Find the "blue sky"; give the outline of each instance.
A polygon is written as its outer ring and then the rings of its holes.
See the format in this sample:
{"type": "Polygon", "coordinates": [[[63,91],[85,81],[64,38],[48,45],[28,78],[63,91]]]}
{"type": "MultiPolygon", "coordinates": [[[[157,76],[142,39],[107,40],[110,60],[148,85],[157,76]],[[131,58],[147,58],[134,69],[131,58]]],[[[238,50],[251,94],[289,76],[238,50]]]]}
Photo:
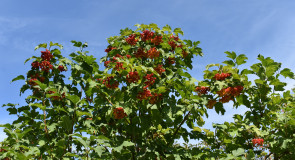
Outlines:
{"type": "MultiPolygon", "coordinates": [[[[194,68],[189,72],[198,80],[202,80],[202,72],[207,64],[214,63],[219,63],[227,59],[223,51],[234,51],[239,54],[247,54],[250,64],[255,63],[258,54],[271,57],[277,61],[283,63],[283,67],[291,68],[294,72],[295,46],[295,1],[291,0],[276,1],[272,0],[183,0],[163,0],[159,1],[153,0],[146,1],[140,0],[115,0],[109,1],[83,0],[62,1],[58,0],[42,1],[38,0],[22,1],[1,0],[0,11],[0,53],[1,57],[0,70],[1,77],[0,82],[0,105],[8,102],[24,104],[24,96],[19,97],[19,90],[24,81],[20,81],[10,84],[11,79],[21,74],[25,74],[30,68],[30,64],[23,65],[24,59],[34,55],[40,55],[40,51],[34,51],[34,47],[39,44],[51,41],[60,43],[64,45],[63,53],[66,55],[74,51],[70,41],[72,40],[89,42],[89,52],[99,59],[105,54],[104,50],[107,45],[106,38],[119,34],[119,30],[127,27],[132,28],[138,23],[156,23],[161,27],[167,24],[174,28],[182,28],[184,35],[180,38],[201,41],[200,47],[204,50],[204,58],[196,57],[193,62],[194,68]]],[[[209,113],[215,118],[209,118],[207,126],[214,122],[230,121],[233,113],[243,113],[245,109],[234,110],[228,105],[229,110],[225,116],[216,116],[213,111],[209,113]]],[[[15,118],[8,115],[5,108],[0,108],[0,123],[10,123],[15,118]]],[[[4,138],[2,130],[0,130],[0,141],[4,138]]],[[[294,81],[289,81],[289,88],[293,87],[294,81]]]]}

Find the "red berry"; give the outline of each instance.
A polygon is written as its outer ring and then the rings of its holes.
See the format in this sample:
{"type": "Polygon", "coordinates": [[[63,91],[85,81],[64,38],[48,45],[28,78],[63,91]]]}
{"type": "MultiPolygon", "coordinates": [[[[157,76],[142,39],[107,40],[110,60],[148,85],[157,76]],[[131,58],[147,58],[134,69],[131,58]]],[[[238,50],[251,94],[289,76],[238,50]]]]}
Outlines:
{"type": "Polygon", "coordinates": [[[58,65],[58,70],[61,72],[65,71],[64,66],[60,65],[59,67],[58,65]]]}
{"type": "Polygon", "coordinates": [[[50,61],[53,57],[53,56],[50,52],[50,51],[46,49],[46,51],[41,51],[41,58],[45,61],[50,61]]]}
{"type": "Polygon", "coordinates": [[[142,34],[141,32],[141,40],[145,42],[145,41],[150,40],[151,40],[154,35],[154,32],[148,31],[150,30],[145,30],[145,32],[144,30],[142,34]]]}
{"type": "Polygon", "coordinates": [[[129,37],[125,39],[127,43],[133,46],[136,44],[137,40],[135,39],[136,35],[135,34],[131,34],[130,36],[129,34],[129,37]]]}
{"type": "Polygon", "coordinates": [[[150,48],[148,51],[148,57],[152,59],[159,57],[160,53],[161,52],[157,51],[156,47],[152,47],[154,48],[150,48]]]}
{"type": "Polygon", "coordinates": [[[121,119],[127,116],[126,113],[125,113],[123,108],[122,107],[118,107],[118,108],[113,109],[114,118],[117,119],[121,119]]]}
{"type": "Polygon", "coordinates": [[[155,36],[155,38],[151,39],[151,43],[155,43],[153,44],[158,45],[162,42],[162,36],[155,36]]]}

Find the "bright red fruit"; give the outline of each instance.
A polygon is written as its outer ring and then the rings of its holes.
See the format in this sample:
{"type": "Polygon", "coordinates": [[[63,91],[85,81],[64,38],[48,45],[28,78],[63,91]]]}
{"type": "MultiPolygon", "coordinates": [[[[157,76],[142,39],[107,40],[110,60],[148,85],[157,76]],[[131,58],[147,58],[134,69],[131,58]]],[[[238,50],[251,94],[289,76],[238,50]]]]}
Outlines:
{"type": "Polygon", "coordinates": [[[39,69],[39,65],[40,65],[38,61],[33,62],[31,64],[33,69],[39,69]]]}
{"type": "Polygon", "coordinates": [[[143,82],[147,85],[150,86],[154,84],[156,79],[156,77],[153,77],[153,73],[149,74],[148,74],[145,76],[146,82],[143,82]]]}
{"type": "Polygon", "coordinates": [[[207,94],[207,92],[211,89],[209,87],[201,86],[202,87],[199,86],[197,87],[196,87],[195,91],[198,92],[199,95],[203,94],[207,94]]]}
{"type": "Polygon", "coordinates": [[[256,139],[252,139],[253,146],[257,146],[260,145],[258,146],[263,146],[264,140],[265,139],[259,138],[254,138],[256,139]]]}
{"type": "Polygon", "coordinates": [[[64,66],[60,65],[59,67],[58,65],[58,70],[61,72],[65,71],[64,66]]]}
{"type": "Polygon", "coordinates": [[[123,108],[122,107],[118,107],[118,108],[113,109],[114,118],[117,119],[121,119],[127,116],[126,113],[125,113],[123,108]]]}
{"type": "Polygon", "coordinates": [[[164,66],[159,64],[158,66],[153,69],[157,72],[157,73],[161,75],[164,71],[165,73],[165,69],[162,68],[162,66],[164,66]]]}
{"type": "Polygon", "coordinates": [[[108,88],[113,89],[118,88],[119,82],[115,81],[113,76],[110,76],[109,78],[108,76],[106,80],[103,80],[103,84],[108,88]]]}
{"type": "Polygon", "coordinates": [[[109,53],[111,51],[117,48],[110,46],[106,49],[105,48],[105,52],[109,53]]]}
{"type": "Polygon", "coordinates": [[[217,103],[216,100],[209,100],[206,106],[208,109],[212,109],[215,104],[217,103]]]}
{"type": "Polygon", "coordinates": [[[145,58],[143,57],[148,58],[148,54],[143,50],[145,49],[139,48],[135,54],[135,57],[138,58],[145,58]]]}
{"type": "Polygon", "coordinates": [[[137,40],[136,39],[135,40],[136,36],[135,34],[131,34],[130,36],[129,34],[129,37],[125,39],[127,43],[133,46],[136,44],[137,40]]]}
{"type": "Polygon", "coordinates": [[[148,97],[152,97],[152,95],[150,91],[150,90],[147,89],[148,85],[144,87],[143,91],[138,93],[137,98],[141,100],[144,100],[150,98],[148,97]]]}
{"type": "Polygon", "coordinates": [[[127,76],[126,77],[127,82],[132,83],[134,83],[138,81],[139,80],[139,76],[137,71],[133,71],[135,72],[129,72],[127,76]]]}
{"type": "Polygon", "coordinates": [[[162,42],[162,36],[155,36],[152,40],[151,38],[151,43],[155,43],[153,44],[158,45],[162,42]]]}
{"type": "Polygon", "coordinates": [[[46,49],[46,51],[41,51],[41,58],[45,61],[50,61],[53,57],[53,56],[50,52],[50,51],[46,49]]]}
{"type": "Polygon", "coordinates": [[[41,62],[40,66],[42,71],[49,72],[50,69],[53,69],[53,66],[49,61],[45,60],[41,62]]]}
{"type": "Polygon", "coordinates": [[[216,76],[212,77],[217,80],[221,80],[220,81],[224,80],[232,75],[229,73],[222,73],[220,74],[218,73],[214,75],[216,76]]]}
{"type": "Polygon", "coordinates": [[[145,30],[145,32],[144,30],[142,34],[141,32],[141,40],[145,42],[145,41],[150,40],[151,40],[154,35],[154,32],[148,31],[150,30],[145,30]]]}
{"type": "Polygon", "coordinates": [[[150,48],[148,51],[148,57],[152,59],[159,57],[160,53],[161,52],[157,51],[156,47],[152,47],[154,48],[150,48]]]}

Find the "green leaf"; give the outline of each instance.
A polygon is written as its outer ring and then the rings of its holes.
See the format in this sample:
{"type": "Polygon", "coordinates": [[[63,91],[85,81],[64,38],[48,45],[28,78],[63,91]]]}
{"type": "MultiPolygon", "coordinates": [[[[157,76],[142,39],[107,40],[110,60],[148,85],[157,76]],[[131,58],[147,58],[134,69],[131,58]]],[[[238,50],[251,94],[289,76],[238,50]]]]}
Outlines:
{"type": "Polygon", "coordinates": [[[134,143],[128,141],[124,141],[120,146],[113,148],[114,150],[115,151],[119,152],[120,154],[121,152],[123,148],[123,147],[134,146],[134,143]]]}
{"type": "Polygon", "coordinates": [[[283,68],[285,69],[281,70],[280,74],[286,78],[287,77],[293,79],[294,79],[294,73],[288,68],[283,68]]]}
{"type": "Polygon", "coordinates": [[[214,108],[215,108],[216,113],[219,113],[217,114],[221,113],[221,115],[224,115],[225,111],[224,107],[223,107],[222,103],[218,102],[219,103],[216,103],[214,108]]]}
{"type": "Polygon", "coordinates": [[[238,103],[241,105],[244,105],[249,108],[250,106],[250,101],[249,101],[247,96],[245,95],[241,95],[236,98],[238,103]]]}
{"type": "Polygon", "coordinates": [[[181,28],[175,28],[173,32],[178,36],[178,34],[184,35],[183,34],[183,30],[182,32],[181,28]]]}
{"type": "Polygon", "coordinates": [[[247,58],[248,59],[244,54],[240,54],[236,59],[236,60],[237,65],[240,65],[246,63],[247,58]]]}
{"type": "Polygon", "coordinates": [[[62,120],[61,123],[62,127],[65,128],[69,133],[72,129],[72,121],[69,116],[64,116],[60,119],[62,120]]]}
{"type": "Polygon", "coordinates": [[[71,41],[73,44],[73,46],[80,47],[82,46],[82,42],[78,42],[73,40],[71,41]]]}
{"type": "Polygon", "coordinates": [[[241,72],[242,75],[253,74],[254,74],[254,72],[250,70],[246,69],[243,69],[241,72]]]}
{"type": "Polygon", "coordinates": [[[33,56],[25,60],[24,64],[30,60],[34,58],[36,59],[38,57],[35,56],[33,56]]]}
{"type": "Polygon", "coordinates": [[[65,97],[67,98],[71,101],[73,102],[71,103],[77,104],[80,100],[80,98],[76,95],[69,95],[65,97]]]}
{"type": "Polygon", "coordinates": [[[232,59],[232,60],[236,59],[236,53],[232,51],[232,52],[227,51],[225,52],[227,55],[227,57],[232,59]]]}
{"type": "Polygon", "coordinates": [[[236,149],[238,150],[234,150],[232,151],[233,155],[237,157],[243,154],[245,154],[245,153],[244,149],[240,148],[236,149]]]}
{"type": "Polygon", "coordinates": [[[193,131],[202,132],[202,129],[198,127],[194,127],[193,130],[193,131]]]}
{"type": "Polygon", "coordinates": [[[235,66],[235,63],[231,60],[227,60],[222,62],[222,63],[226,64],[230,66],[235,66]]]}
{"type": "Polygon", "coordinates": [[[168,31],[170,34],[171,30],[171,27],[169,25],[165,25],[167,26],[164,26],[162,30],[165,32],[166,31],[168,31]]]}
{"type": "Polygon", "coordinates": [[[36,49],[35,50],[39,49],[40,48],[47,48],[47,43],[42,43],[44,44],[40,44],[34,48],[36,49]]]}
{"type": "Polygon", "coordinates": [[[53,43],[51,40],[50,43],[50,47],[55,46],[61,47],[59,48],[62,49],[63,49],[63,46],[58,43],[53,43]]]}
{"type": "Polygon", "coordinates": [[[92,116],[91,113],[87,112],[76,111],[77,116],[81,117],[81,116],[85,115],[90,116],[92,116]]]}
{"type": "Polygon", "coordinates": [[[17,76],[16,78],[12,79],[11,83],[18,80],[25,80],[25,77],[22,75],[17,76]]]}
{"type": "Polygon", "coordinates": [[[98,146],[94,148],[95,152],[100,156],[98,157],[101,157],[103,152],[105,151],[105,148],[102,146],[98,146]]]}
{"type": "Polygon", "coordinates": [[[43,105],[38,103],[30,103],[29,106],[34,106],[39,108],[44,111],[46,108],[47,107],[43,105]]]}

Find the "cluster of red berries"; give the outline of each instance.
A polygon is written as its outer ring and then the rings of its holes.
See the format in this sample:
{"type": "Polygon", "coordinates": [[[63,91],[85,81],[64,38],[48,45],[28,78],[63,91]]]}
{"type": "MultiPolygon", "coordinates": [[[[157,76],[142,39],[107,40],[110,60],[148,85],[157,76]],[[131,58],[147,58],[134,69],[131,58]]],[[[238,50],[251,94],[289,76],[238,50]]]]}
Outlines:
{"type": "Polygon", "coordinates": [[[145,52],[143,48],[138,48],[138,49],[135,54],[135,57],[138,58],[148,58],[148,54],[145,52]]]}
{"type": "Polygon", "coordinates": [[[106,78],[108,79],[103,80],[103,84],[108,88],[113,89],[118,88],[119,83],[118,82],[113,80],[115,78],[112,76],[108,77],[106,78]]]}
{"type": "Polygon", "coordinates": [[[35,86],[38,84],[34,81],[39,80],[40,82],[44,82],[45,81],[45,77],[41,77],[37,72],[35,75],[31,75],[31,79],[29,81],[29,85],[34,86],[35,86]]]}
{"type": "Polygon", "coordinates": [[[257,146],[260,145],[258,146],[263,146],[264,140],[265,139],[259,138],[254,138],[256,139],[252,139],[253,146],[257,146]]]}
{"type": "Polygon", "coordinates": [[[59,64],[58,69],[60,72],[66,71],[64,67],[65,66],[60,65],[59,64]]]}
{"type": "Polygon", "coordinates": [[[231,76],[231,74],[229,73],[220,73],[222,74],[217,73],[216,75],[215,73],[214,79],[221,81],[226,79],[227,78],[231,76]]]}
{"type": "Polygon", "coordinates": [[[50,61],[53,57],[53,56],[47,48],[46,51],[41,51],[41,57],[44,61],[47,60],[45,61],[50,61]]]}
{"type": "Polygon", "coordinates": [[[173,41],[168,41],[168,43],[171,47],[173,51],[176,47],[178,45],[173,41]]]}
{"type": "Polygon", "coordinates": [[[128,59],[131,58],[131,55],[127,54],[126,56],[128,59]]]}
{"type": "Polygon", "coordinates": [[[175,57],[168,57],[168,58],[167,60],[169,64],[174,64],[175,62],[175,57]]]}
{"type": "Polygon", "coordinates": [[[105,48],[105,52],[109,53],[111,51],[117,48],[110,46],[106,49],[105,48]]]}
{"type": "MultiPolygon", "coordinates": [[[[65,93],[63,93],[61,97],[59,96],[53,96],[49,97],[51,98],[56,101],[57,101],[61,100],[65,98],[65,93]]],[[[53,94],[57,92],[54,91],[48,91],[48,94],[53,94]]]]}
{"type": "Polygon", "coordinates": [[[136,39],[135,40],[136,36],[135,34],[131,34],[130,36],[129,34],[129,37],[125,39],[127,43],[133,46],[136,44],[137,40],[136,39]]]}
{"type": "Polygon", "coordinates": [[[123,63],[121,62],[116,62],[116,66],[115,66],[114,70],[120,71],[122,68],[124,70],[126,68],[123,67],[123,63]]]}
{"type": "Polygon", "coordinates": [[[126,77],[127,82],[132,83],[134,83],[138,81],[139,80],[139,76],[137,71],[133,71],[135,72],[129,72],[127,76],[126,77]]]}
{"type": "Polygon", "coordinates": [[[121,119],[127,116],[126,113],[125,113],[123,108],[122,107],[118,107],[118,108],[113,109],[114,118],[117,119],[121,119]]]}
{"type": "Polygon", "coordinates": [[[40,63],[40,67],[42,71],[49,72],[50,69],[53,69],[53,66],[49,61],[45,60],[40,63]]]}
{"type": "Polygon", "coordinates": [[[199,95],[203,94],[207,94],[207,92],[211,89],[209,87],[201,86],[202,87],[199,86],[197,87],[196,87],[195,91],[198,92],[199,95]]]}
{"type": "Polygon", "coordinates": [[[154,32],[148,31],[150,30],[145,30],[145,32],[144,30],[142,34],[141,32],[141,40],[145,42],[145,41],[150,40],[151,40],[154,35],[154,32]]]}
{"type": "Polygon", "coordinates": [[[104,64],[105,67],[109,67],[108,66],[111,61],[109,60],[107,61],[105,61],[104,64]]]}
{"type": "Polygon", "coordinates": [[[53,65],[50,62],[50,61],[53,57],[53,56],[50,52],[50,51],[46,49],[46,51],[41,51],[41,56],[42,60],[41,62],[35,61],[31,63],[33,64],[31,64],[33,69],[39,69],[39,67],[40,67],[42,71],[49,72],[50,69],[53,69],[53,65]]]}
{"type": "Polygon", "coordinates": [[[158,45],[162,42],[162,36],[155,36],[152,40],[151,38],[151,43],[153,43],[157,46],[158,45]]]}
{"type": "Polygon", "coordinates": [[[173,39],[176,41],[180,40],[179,39],[179,37],[177,35],[176,37],[173,35],[172,35],[168,38],[173,39]]]}
{"type": "Polygon", "coordinates": [[[160,75],[164,72],[165,72],[165,69],[161,67],[164,66],[159,64],[158,66],[153,69],[160,75]]]}
{"type": "Polygon", "coordinates": [[[152,59],[159,57],[160,53],[161,52],[157,51],[156,47],[152,47],[154,48],[150,48],[148,51],[148,57],[152,59]]]}
{"type": "Polygon", "coordinates": [[[150,104],[154,104],[158,102],[158,101],[162,99],[162,94],[154,93],[151,97],[149,101],[150,104]]]}
{"type": "Polygon", "coordinates": [[[239,95],[240,95],[241,91],[242,93],[243,87],[244,86],[237,86],[235,87],[229,87],[222,89],[219,91],[217,91],[217,94],[221,97],[220,102],[225,103],[226,103],[233,99],[233,97],[235,97],[239,95]]]}
{"type": "Polygon", "coordinates": [[[148,85],[144,87],[142,92],[139,92],[137,96],[138,99],[140,100],[144,100],[150,98],[148,97],[152,97],[152,95],[150,91],[150,90],[147,89],[148,85]]]}
{"type": "Polygon", "coordinates": [[[147,74],[144,78],[148,81],[144,82],[144,83],[149,86],[153,85],[155,83],[156,77],[153,77],[153,73],[149,74],[147,74]]]}
{"type": "MultiPolygon", "coordinates": [[[[8,151],[2,148],[0,148],[0,153],[2,152],[6,152],[8,151]]],[[[2,160],[10,160],[10,158],[6,157],[2,160]]]]}
{"type": "Polygon", "coordinates": [[[182,50],[183,59],[184,58],[188,56],[188,53],[184,50],[182,50]]]}
{"type": "Polygon", "coordinates": [[[216,100],[209,100],[206,106],[208,109],[212,109],[215,104],[217,103],[216,100]]]}
{"type": "MultiPolygon", "coordinates": [[[[168,41],[168,43],[171,47],[173,51],[177,47],[177,44],[174,41],[178,41],[179,39],[178,36],[177,37],[174,37],[174,35],[172,35],[170,37],[171,40],[168,41]],[[173,40],[175,40],[173,41],[173,40]]],[[[181,45],[180,47],[182,47],[181,45]]]]}

